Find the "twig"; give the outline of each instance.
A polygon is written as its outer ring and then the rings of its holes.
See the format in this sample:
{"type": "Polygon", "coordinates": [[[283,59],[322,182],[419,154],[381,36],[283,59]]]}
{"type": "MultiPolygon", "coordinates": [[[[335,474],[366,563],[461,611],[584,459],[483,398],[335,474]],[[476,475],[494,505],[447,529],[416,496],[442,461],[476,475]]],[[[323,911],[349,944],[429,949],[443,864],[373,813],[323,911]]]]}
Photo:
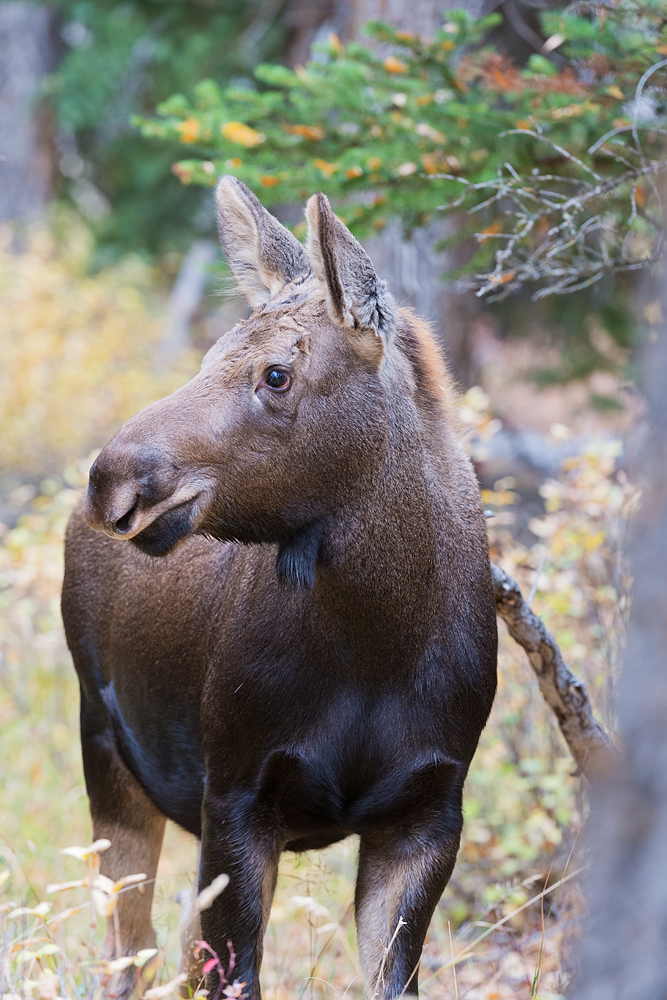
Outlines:
{"type": "Polygon", "coordinates": [[[525,650],[538,680],[542,695],[556,716],[560,728],[579,770],[591,782],[604,773],[614,764],[617,756],[616,748],[603,728],[594,717],[584,682],[573,674],[565,664],[558,645],[541,620],[533,613],[523,597],[518,584],[493,562],[491,568],[498,614],[506,624],[510,634],[525,650]]]}

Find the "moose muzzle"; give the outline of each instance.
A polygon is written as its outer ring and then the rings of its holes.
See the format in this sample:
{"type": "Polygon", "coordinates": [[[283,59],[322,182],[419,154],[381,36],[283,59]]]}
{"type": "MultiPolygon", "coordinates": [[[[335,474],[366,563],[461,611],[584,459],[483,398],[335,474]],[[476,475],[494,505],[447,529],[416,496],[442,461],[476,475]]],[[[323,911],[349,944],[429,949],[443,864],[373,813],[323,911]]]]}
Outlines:
{"type": "MultiPolygon", "coordinates": [[[[202,493],[202,484],[184,480],[166,453],[161,448],[124,442],[111,442],[100,454],[91,468],[85,510],[86,521],[93,529],[103,531],[112,538],[133,539],[152,526],[151,538],[157,542],[157,522],[165,518],[162,527],[168,528],[169,541],[174,541],[175,518],[173,512],[178,511],[178,521],[186,520],[189,531],[192,502],[202,493]]],[[[186,531],[178,530],[177,534],[180,538],[186,531]]],[[[150,554],[164,554],[161,550],[150,554]]]]}

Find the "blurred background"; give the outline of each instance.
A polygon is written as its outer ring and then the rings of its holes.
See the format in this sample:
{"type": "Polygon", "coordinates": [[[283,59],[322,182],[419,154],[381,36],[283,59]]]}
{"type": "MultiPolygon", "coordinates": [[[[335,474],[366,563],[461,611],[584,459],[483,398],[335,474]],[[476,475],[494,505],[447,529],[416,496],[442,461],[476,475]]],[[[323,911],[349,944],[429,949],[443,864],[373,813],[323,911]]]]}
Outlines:
{"type": "MultiPolygon", "coordinates": [[[[80,876],[77,862],[59,849],[89,842],[90,828],[78,746],[78,690],[62,632],[59,607],[63,530],[95,454],[129,415],[190,379],[208,347],[246,313],[231,294],[216,242],[211,186],[187,182],[178,166],[191,116],[158,141],[135,123],[178,94],[189,99],[203,78],[235,91],[262,89],[253,72],[261,62],[292,69],[326,61],[325,46],[383,45],[361,34],[366,22],[380,18],[405,35],[433,38],[451,14],[446,4],[432,0],[55,0],[51,4],[0,2],[0,894],[6,993],[84,996],[94,980],[99,931],[83,889],[48,897],[45,886],[80,876]]],[[[487,507],[492,556],[518,580],[554,633],[570,666],[585,678],[597,714],[613,730],[612,696],[624,635],[629,585],[622,544],[637,495],[628,474],[644,411],[634,384],[634,346],[661,318],[631,275],[611,276],[578,293],[533,301],[529,288],[493,304],[442,275],[464,264],[467,246],[455,240],[459,215],[410,227],[391,217],[365,244],[399,301],[412,305],[432,323],[458,382],[460,413],[487,507]]],[[[466,790],[464,841],[457,870],[434,919],[424,963],[426,996],[483,998],[564,996],[582,913],[578,878],[527,907],[523,905],[576,868],[572,855],[586,810],[582,786],[524,656],[501,629],[501,689],[466,790]],[[452,973],[450,959],[496,923],[496,927],[452,973]]],[[[269,934],[264,972],[268,998],[359,990],[352,911],[355,844],[351,841],[320,856],[285,859],[269,934]]],[[[496,13],[481,43],[526,74],[549,38],[538,2],[472,0],[466,9],[472,20],[496,13]]],[[[182,832],[170,827],[156,891],[161,980],[167,982],[177,967],[177,894],[194,875],[195,847],[182,832]]],[[[298,231],[303,207],[288,199],[271,210],[298,231]]],[[[566,59],[553,50],[552,64],[561,73],[566,59]]],[[[618,87],[607,68],[604,87],[618,87]]]]}

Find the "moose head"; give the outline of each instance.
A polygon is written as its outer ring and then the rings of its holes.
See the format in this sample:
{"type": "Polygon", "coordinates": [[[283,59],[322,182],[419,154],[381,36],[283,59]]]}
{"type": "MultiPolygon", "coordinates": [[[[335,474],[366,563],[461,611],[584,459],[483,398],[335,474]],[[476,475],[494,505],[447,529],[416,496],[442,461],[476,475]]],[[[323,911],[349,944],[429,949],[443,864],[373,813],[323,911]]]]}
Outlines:
{"type": "Polygon", "coordinates": [[[232,275],[255,311],[210,348],[197,375],[187,385],[131,417],[99,455],[91,470],[86,509],[88,525],[118,539],[128,540],[152,557],[168,554],[180,540],[193,533],[248,543],[278,542],[278,573],[284,580],[312,585],[315,561],[324,525],[359,492],[361,481],[372,476],[385,455],[395,399],[416,395],[415,368],[395,344],[401,313],[376,274],[371,259],[332,210],[324,194],[312,195],[307,205],[308,238],[305,249],[262,205],[250,190],[234,177],[223,176],[218,183],[217,202],[220,236],[232,275]]]}

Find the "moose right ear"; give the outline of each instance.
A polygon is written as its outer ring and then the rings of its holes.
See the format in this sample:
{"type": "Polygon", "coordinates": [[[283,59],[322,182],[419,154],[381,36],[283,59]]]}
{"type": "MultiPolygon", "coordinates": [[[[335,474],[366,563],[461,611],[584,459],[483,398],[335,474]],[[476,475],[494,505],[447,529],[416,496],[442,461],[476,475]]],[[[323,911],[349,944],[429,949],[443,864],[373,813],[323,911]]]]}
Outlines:
{"type": "Polygon", "coordinates": [[[240,289],[252,307],[262,305],[291,281],[310,272],[310,265],[303,248],[296,238],[267,211],[248,187],[232,175],[223,175],[218,182],[216,193],[217,214],[220,239],[231,271],[240,289]]]}
{"type": "Polygon", "coordinates": [[[310,198],[305,209],[308,226],[307,251],[314,272],[326,290],[331,313],[336,322],[354,331],[360,340],[368,333],[380,343],[388,336],[394,321],[394,306],[385,284],[377,275],[370,257],[339,218],[333,212],[325,195],[319,192],[310,198]]]}

